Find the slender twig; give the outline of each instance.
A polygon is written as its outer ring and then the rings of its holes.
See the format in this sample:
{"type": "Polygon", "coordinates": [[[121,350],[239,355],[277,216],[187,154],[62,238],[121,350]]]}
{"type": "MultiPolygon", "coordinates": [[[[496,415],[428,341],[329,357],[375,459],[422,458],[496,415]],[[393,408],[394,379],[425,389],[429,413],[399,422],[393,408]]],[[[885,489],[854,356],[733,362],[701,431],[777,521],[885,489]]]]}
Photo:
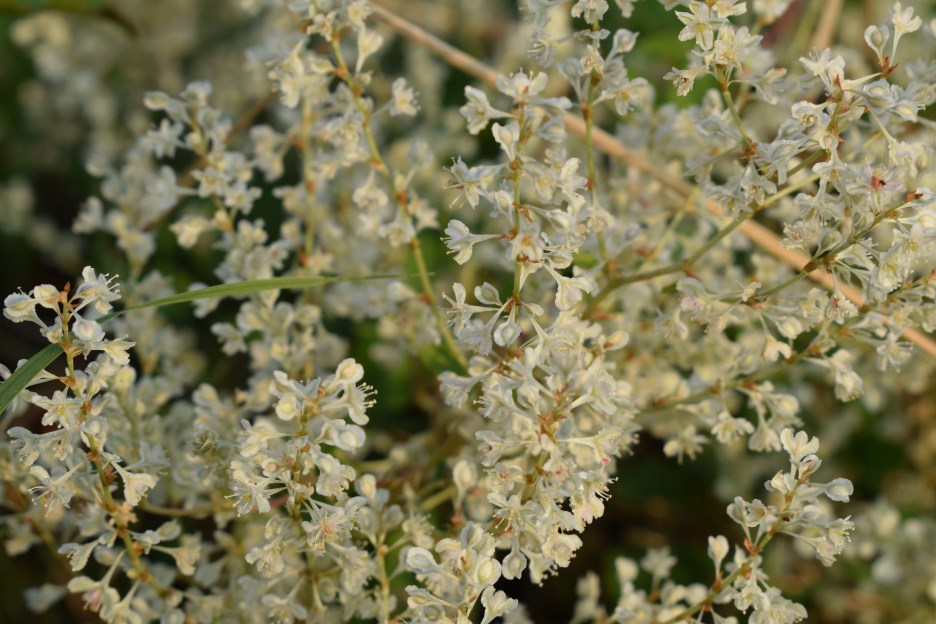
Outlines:
{"type": "Polygon", "coordinates": [[[753,146],[753,141],[747,131],[741,119],[739,109],[736,105],[730,89],[730,77],[729,72],[718,73],[721,93],[724,102],[740,135],[743,152],[743,158],[748,159],[753,146]]]}
{"type": "Polygon", "coordinates": [[[450,485],[438,492],[424,499],[419,505],[419,511],[422,513],[426,513],[443,504],[454,497],[456,493],[456,489],[454,485],[450,485]]]}
{"type": "Polygon", "coordinates": [[[672,263],[656,269],[629,275],[619,276],[611,278],[602,290],[591,300],[583,313],[584,318],[590,318],[594,313],[601,302],[615,290],[624,285],[652,279],[674,273],[691,271],[691,267],[699,261],[706,253],[712,249],[722,240],[742,225],[745,221],[751,217],[753,213],[743,213],[721,229],[703,245],[683,261],[672,263]]]}
{"type": "Polygon", "coordinates": [[[808,271],[801,271],[788,279],[780,283],[761,292],[757,293],[758,299],[764,299],[782,291],[791,286],[801,281],[808,275],[808,271]]]}
{"type": "Polygon", "coordinates": [[[600,304],[618,288],[625,285],[653,279],[681,271],[685,268],[682,263],[672,263],[656,269],[619,276],[610,278],[603,288],[589,302],[583,313],[583,318],[591,318],[597,310],[600,304]]]}
{"type": "Polygon", "coordinates": [[[646,264],[654,259],[659,255],[669,238],[679,225],[685,215],[690,209],[695,200],[695,196],[689,196],[682,204],[675,214],[652,250],[643,259],[637,268],[641,268],[646,264]]]}
{"type": "Polygon", "coordinates": [[[839,21],[840,14],[844,4],[843,0],[827,0],[825,4],[818,24],[811,43],[811,47],[820,51],[828,47],[832,43],[839,21]]]}

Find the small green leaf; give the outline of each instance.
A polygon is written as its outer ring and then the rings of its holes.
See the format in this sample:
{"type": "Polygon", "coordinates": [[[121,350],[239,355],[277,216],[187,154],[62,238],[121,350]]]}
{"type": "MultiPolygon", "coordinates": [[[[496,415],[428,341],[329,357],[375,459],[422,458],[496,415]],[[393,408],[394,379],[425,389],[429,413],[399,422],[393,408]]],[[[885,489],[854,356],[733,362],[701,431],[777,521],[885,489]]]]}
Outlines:
{"type": "MultiPolygon", "coordinates": [[[[359,281],[396,278],[395,274],[357,277],[280,277],[223,284],[180,293],[113,312],[97,319],[101,324],[128,312],[145,308],[165,306],[212,298],[250,295],[269,290],[300,289],[338,282],[359,281]]],[[[27,360],[24,364],[16,369],[9,378],[0,385],[0,414],[4,411],[37,374],[43,370],[62,354],[62,348],[56,344],[50,344],[27,360]]]]}

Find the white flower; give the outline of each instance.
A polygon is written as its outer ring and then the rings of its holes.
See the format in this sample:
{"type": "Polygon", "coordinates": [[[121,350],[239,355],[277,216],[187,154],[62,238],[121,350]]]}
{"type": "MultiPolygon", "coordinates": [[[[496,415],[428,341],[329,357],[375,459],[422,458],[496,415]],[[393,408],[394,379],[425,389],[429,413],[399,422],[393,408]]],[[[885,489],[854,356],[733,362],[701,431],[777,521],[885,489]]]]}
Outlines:
{"type": "Polygon", "coordinates": [[[519,144],[520,130],[519,126],[516,121],[511,121],[505,126],[495,122],[492,127],[492,133],[495,140],[506,154],[509,161],[514,161],[517,157],[519,144]]]}
{"type": "Polygon", "coordinates": [[[38,301],[34,298],[22,292],[17,292],[7,296],[4,300],[4,316],[14,322],[18,323],[28,320],[38,324],[43,324],[36,312],[36,308],[38,301]]]}
{"type": "Polygon", "coordinates": [[[85,319],[75,312],[73,317],[72,332],[77,338],[91,345],[96,345],[104,339],[105,334],[100,324],[95,321],[85,319]]]}
{"type": "Polygon", "coordinates": [[[646,99],[650,93],[650,86],[647,80],[641,77],[631,79],[627,79],[622,81],[611,89],[602,92],[599,101],[607,99],[613,99],[615,108],[618,115],[623,116],[634,109],[646,99]]]}
{"type": "Polygon", "coordinates": [[[714,43],[715,27],[728,22],[726,19],[715,14],[708,4],[692,0],[688,6],[690,12],[677,11],[675,15],[684,25],[677,38],[681,41],[695,40],[698,46],[704,50],[710,50],[714,43]]]}
{"type": "Polygon", "coordinates": [[[922,26],[922,21],[920,17],[912,15],[914,12],[912,7],[903,8],[900,1],[894,3],[891,13],[891,18],[894,29],[894,37],[890,61],[893,63],[896,57],[896,53],[899,40],[905,34],[914,32],[922,26]]]}
{"type": "Polygon", "coordinates": [[[208,230],[212,227],[212,222],[203,217],[192,215],[186,215],[178,221],[170,226],[170,230],[176,235],[178,242],[180,246],[187,249],[193,247],[202,233],[208,230]]]}
{"type": "Polygon", "coordinates": [[[548,79],[546,74],[542,72],[538,72],[535,76],[522,72],[518,72],[507,76],[499,75],[496,81],[498,90],[504,94],[512,98],[519,103],[526,101],[530,98],[534,97],[545,89],[548,79]]]}
{"type": "Polygon", "coordinates": [[[31,292],[32,296],[36,301],[39,306],[58,312],[60,302],[62,298],[62,294],[59,289],[49,284],[42,284],[33,288],[31,292]]]}
{"type": "Polygon", "coordinates": [[[688,455],[690,459],[695,459],[696,455],[702,450],[702,446],[708,441],[706,437],[697,433],[696,427],[690,425],[684,428],[675,436],[669,439],[665,444],[663,450],[664,454],[668,457],[677,457],[678,462],[682,464],[683,456],[688,455]]]}
{"type": "Polygon", "coordinates": [[[109,277],[104,274],[98,274],[91,266],[86,266],[82,272],[82,282],[76,291],[74,296],[83,300],[80,308],[91,303],[100,314],[104,314],[112,310],[111,302],[118,300],[120,296],[115,290],[117,285],[112,283],[117,277],[109,277]]]}
{"type": "Polygon", "coordinates": [[[408,548],[405,558],[406,565],[408,569],[418,574],[429,574],[437,571],[441,569],[439,565],[433,556],[427,549],[419,547],[408,548]]]}
{"type": "Polygon", "coordinates": [[[684,69],[673,68],[662,77],[666,80],[672,81],[677,90],[677,95],[681,97],[685,96],[692,91],[695,80],[706,73],[706,67],[701,65],[684,69]]]}
{"type": "Polygon", "coordinates": [[[544,266],[556,282],[558,287],[555,298],[555,303],[557,308],[562,311],[570,309],[582,300],[583,294],[591,292],[593,286],[592,282],[583,276],[571,277],[564,277],[546,263],[544,266]]]}
{"type": "Polygon", "coordinates": [[[357,44],[358,54],[355,66],[355,73],[359,75],[366,59],[380,48],[383,42],[383,37],[378,33],[372,30],[362,29],[357,32],[357,44]]]}
{"type": "Polygon", "coordinates": [[[110,465],[119,473],[124,483],[124,497],[131,506],[136,507],[149,490],[156,486],[157,480],[154,476],[146,473],[134,473],[122,468],[115,460],[110,465]]]}
{"type": "Polygon", "coordinates": [[[575,204],[580,200],[579,190],[585,188],[588,182],[587,178],[578,174],[580,163],[579,159],[575,158],[569,158],[562,166],[555,179],[555,188],[558,195],[571,204],[575,204]]]}
{"type": "Polygon", "coordinates": [[[793,0],[753,0],[753,12],[758,18],[759,23],[769,24],[774,22],[786,12],[793,0]]]}
{"type": "Polygon", "coordinates": [[[392,88],[390,114],[394,116],[400,115],[409,116],[415,116],[418,111],[418,107],[413,89],[407,86],[405,78],[398,78],[393,82],[392,88]]]}
{"type": "Polygon", "coordinates": [[[245,465],[235,461],[232,465],[230,486],[232,493],[228,497],[236,498],[235,508],[238,515],[254,512],[261,514],[268,513],[271,509],[269,498],[276,490],[268,487],[273,479],[264,479],[248,473],[245,465]]]}
{"type": "Polygon", "coordinates": [[[832,481],[824,485],[816,484],[812,484],[816,487],[819,487],[826,496],[833,501],[842,502],[848,502],[854,490],[852,483],[847,479],[841,478],[837,478],[832,481]]]}
{"type": "Polygon", "coordinates": [[[56,502],[67,508],[74,494],[71,479],[80,466],[77,465],[67,471],[62,470],[53,477],[42,465],[35,464],[29,468],[29,474],[40,481],[40,485],[30,488],[30,493],[34,494],[35,499],[45,507],[48,514],[56,502]]]}
{"type": "Polygon", "coordinates": [[[841,325],[848,320],[857,316],[858,312],[857,306],[837,289],[830,298],[825,311],[828,318],[841,325]]]}
{"type": "Polygon", "coordinates": [[[458,220],[451,220],[448,224],[445,230],[446,237],[443,240],[451,253],[455,254],[454,259],[459,265],[464,264],[471,258],[472,254],[473,246],[479,242],[495,238],[499,238],[500,235],[473,235],[465,224],[458,220]]]}
{"type": "Polygon", "coordinates": [[[676,558],[672,556],[669,547],[655,548],[649,549],[640,562],[641,567],[652,575],[654,579],[660,580],[668,578],[672,569],[677,562],[676,558]]]}
{"type": "Polygon", "coordinates": [[[717,417],[717,422],[711,427],[711,432],[721,444],[725,444],[729,443],[741,436],[750,434],[754,432],[754,425],[749,421],[745,419],[732,417],[729,412],[722,410],[717,417]]]}
{"type": "Polygon", "coordinates": [[[606,0],[578,0],[571,10],[572,17],[581,17],[589,24],[596,24],[600,22],[609,7],[606,0]]]}
{"type": "Polygon", "coordinates": [[[773,335],[768,333],[766,336],[765,344],[762,353],[763,357],[768,361],[775,361],[781,357],[784,359],[790,358],[792,354],[792,349],[790,345],[779,341],[773,335]]]}
{"type": "Polygon", "coordinates": [[[492,585],[488,585],[483,591],[480,598],[482,606],[484,607],[484,615],[480,624],[488,624],[495,619],[504,615],[515,609],[518,605],[518,601],[508,597],[503,591],[497,590],[492,585]]]}
{"type": "Polygon", "coordinates": [[[633,32],[625,28],[621,28],[616,30],[613,36],[612,48],[608,55],[609,58],[619,54],[631,52],[635,46],[639,33],[633,32]]]}
{"type": "Polygon", "coordinates": [[[809,58],[800,58],[800,62],[816,77],[820,79],[824,85],[827,93],[832,94],[841,88],[844,75],[845,62],[843,57],[839,55],[833,57],[830,49],[826,48],[820,53],[813,51],[809,58]]]}
{"type": "Polygon", "coordinates": [[[568,567],[575,552],[582,544],[581,539],[575,535],[559,533],[551,533],[542,544],[542,553],[560,567],[568,567]]]}
{"type": "Polygon", "coordinates": [[[199,183],[198,188],[198,193],[200,197],[210,197],[215,196],[222,197],[225,193],[226,187],[229,182],[227,174],[213,167],[208,167],[204,169],[192,172],[192,177],[196,179],[199,183]]]}
{"type": "Polygon", "coordinates": [[[452,167],[448,169],[454,179],[452,183],[449,184],[448,188],[459,190],[459,194],[452,203],[452,207],[464,200],[472,209],[478,206],[484,186],[480,168],[475,168],[469,169],[459,157],[455,162],[452,167]]]}
{"type": "Polygon", "coordinates": [[[719,535],[720,536],[710,536],[708,539],[708,556],[713,561],[716,570],[720,570],[722,563],[729,551],[729,544],[727,539],[723,536],[719,535]]]}
{"type": "Polygon", "coordinates": [[[811,454],[816,454],[819,449],[819,440],[815,437],[810,438],[804,431],[794,432],[792,428],[787,428],[780,432],[780,440],[783,447],[789,454],[792,462],[796,463],[804,457],[811,454]]]}
{"type": "Polygon", "coordinates": [[[521,334],[521,329],[517,321],[517,307],[513,306],[507,318],[493,333],[493,339],[495,343],[501,346],[508,346],[514,343],[521,334]]]}
{"type": "Polygon", "coordinates": [[[486,127],[490,120],[508,116],[508,114],[492,107],[486,95],[483,91],[471,86],[465,86],[465,94],[467,101],[459,110],[460,114],[464,117],[468,123],[468,130],[470,134],[477,135],[486,127]]]}
{"type": "Polygon", "coordinates": [[[845,349],[839,349],[829,358],[821,362],[834,372],[835,390],[836,398],[841,401],[852,401],[863,394],[863,379],[853,370],[852,363],[855,356],[845,349]]]}
{"type": "Polygon", "coordinates": [[[879,62],[884,58],[884,48],[889,38],[890,34],[889,29],[885,26],[869,25],[864,32],[864,39],[868,46],[874,50],[879,62]]]}

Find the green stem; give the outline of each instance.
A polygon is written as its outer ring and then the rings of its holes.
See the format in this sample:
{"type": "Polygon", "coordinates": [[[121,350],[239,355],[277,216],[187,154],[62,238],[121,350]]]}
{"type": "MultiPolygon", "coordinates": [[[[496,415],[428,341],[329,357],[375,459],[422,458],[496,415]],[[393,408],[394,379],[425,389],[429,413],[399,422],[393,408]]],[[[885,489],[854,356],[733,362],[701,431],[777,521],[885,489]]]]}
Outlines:
{"type": "Polygon", "coordinates": [[[723,393],[771,376],[784,370],[789,366],[803,358],[806,351],[794,354],[779,364],[769,366],[726,383],[717,383],[704,390],[676,400],[658,402],[639,411],[639,416],[662,412],[678,406],[692,404],[705,399],[714,397],[723,393]]]}
{"type": "Polygon", "coordinates": [[[422,288],[435,317],[443,341],[449,351],[465,372],[468,368],[468,360],[455,341],[454,337],[448,329],[447,324],[433,292],[423,252],[418,237],[414,236],[411,242],[411,246],[422,288]]]}
{"type": "Polygon", "coordinates": [[[456,493],[456,489],[454,485],[450,485],[433,495],[424,499],[419,505],[419,510],[422,514],[430,511],[452,499],[456,493]]]}
{"type": "Polygon", "coordinates": [[[717,232],[714,236],[687,258],[683,261],[666,265],[652,270],[611,278],[589,303],[583,313],[583,318],[589,318],[594,315],[599,305],[615,290],[621,286],[647,280],[674,273],[685,271],[700,260],[704,255],[751,217],[754,213],[743,213],[717,232]]]}
{"type": "MultiPolygon", "coordinates": [[[[521,216],[520,212],[521,200],[521,190],[520,186],[523,173],[523,169],[522,162],[519,156],[519,151],[522,147],[525,119],[525,108],[521,106],[519,112],[519,116],[518,120],[520,137],[518,141],[518,154],[511,164],[512,174],[514,202],[513,227],[516,236],[520,234],[521,216]]],[[[520,261],[516,261],[514,272],[513,293],[514,305],[519,305],[521,301],[520,293],[521,287],[522,267],[520,261]]]]}
{"type": "Polygon", "coordinates": [[[804,271],[801,271],[785,281],[758,294],[758,298],[766,298],[780,292],[804,279],[808,276],[808,272],[804,271]]]}
{"type": "MultiPolygon", "coordinates": [[[[707,606],[711,606],[719,595],[729,588],[740,575],[747,575],[759,555],[776,534],[780,532],[785,524],[783,520],[778,520],[778,523],[764,533],[753,547],[748,548],[748,558],[733,572],[723,579],[716,581],[705,598],[700,601],[658,624],[673,624],[688,619],[707,606]]],[[[789,498],[784,497],[784,503],[778,515],[781,519],[792,504],[799,484],[796,485],[789,498]]]]}
{"type": "MultiPolygon", "coordinates": [[[[586,156],[587,178],[587,188],[590,206],[594,207],[597,202],[597,171],[593,138],[594,118],[594,99],[596,87],[601,81],[602,76],[593,70],[590,74],[586,99],[581,105],[585,128],[584,137],[586,156]]],[[[599,231],[596,234],[599,256],[602,261],[606,258],[606,247],[603,232],[599,231]]],[[[599,25],[595,23],[593,30],[598,29],[599,25]]]]}
{"type": "MultiPolygon", "coordinates": [[[[370,151],[373,165],[382,175],[402,214],[408,215],[406,194],[396,188],[394,177],[382,156],[370,126],[371,112],[362,96],[363,91],[358,81],[352,74],[341,51],[339,38],[335,37],[332,43],[332,49],[338,64],[338,75],[350,88],[355,105],[362,118],[361,123],[364,136],[370,151]]],[[[412,249],[424,295],[431,309],[444,343],[455,359],[463,369],[467,370],[468,362],[449,330],[448,326],[432,287],[418,235],[414,235],[410,243],[412,249]]]]}
{"type": "Polygon", "coordinates": [[[821,159],[827,156],[826,152],[820,149],[814,152],[792,168],[787,173],[788,178],[793,176],[793,175],[806,167],[813,165],[821,159]]]}
{"type": "MultiPolygon", "coordinates": [[[[93,438],[88,438],[89,451],[87,456],[93,464],[97,473],[105,510],[111,517],[131,562],[137,578],[147,583],[163,598],[171,594],[171,588],[164,587],[154,579],[144,564],[129,533],[129,527],[119,511],[119,507],[110,491],[110,486],[101,457],[101,451],[93,438]]],[[[61,317],[63,332],[61,346],[66,355],[68,390],[77,398],[82,399],[81,414],[82,422],[86,418],[90,405],[86,397],[79,397],[75,391],[76,378],[75,374],[76,370],[69,329],[70,320],[72,316],[70,302],[64,302],[61,317]]]]}
{"type": "Polygon", "coordinates": [[[583,312],[583,318],[591,318],[597,310],[601,303],[618,288],[624,285],[649,280],[658,277],[682,271],[684,267],[681,263],[674,263],[652,270],[611,278],[606,284],[591,300],[583,312]]]}
{"type": "Polygon", "coordinates": [[[735,125],[741,137],[742,142],[742,146],[746,155],[749,155],[753,147],[753,142],[746,130],[741,119],[738,109],[731,94],[729,84],[729,72],[719,73],[718,79],[723,99],[731,115],[735,125]]]}
{"type": "Polygon", "coordinates": [[[905,204],[901,203],[877,215],[870,226],[862,230],[852,233],[840,244],[814,257],[801,269],[795,275],[781,283],[759,293],[758,298],[763,299],[779,292],[807,277],[809,273],[819,268],[822,263],[831,263],[838,254],[846,250],[871,233],[873,229],[883,221],[892,217],[905,204]]]}

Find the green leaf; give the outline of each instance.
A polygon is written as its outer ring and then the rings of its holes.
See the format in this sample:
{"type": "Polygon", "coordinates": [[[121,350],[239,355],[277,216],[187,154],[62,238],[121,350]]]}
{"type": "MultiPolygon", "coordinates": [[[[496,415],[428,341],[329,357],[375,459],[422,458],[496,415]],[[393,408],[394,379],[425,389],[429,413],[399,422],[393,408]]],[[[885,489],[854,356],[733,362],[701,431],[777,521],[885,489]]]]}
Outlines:
{"type": "MultiPolygon", "coordinates": [[[[281,277],[222,284],[177,294],[160,299],[133,306],[106,315],[96,320],[102,324],[127,312],[152,307],[160,307],[204,299],[250,295],[269,290],[300,289],[318,286],[330,283],[394,278],[399,277],[394,275],[378,275],[355,277],[281,277]]],[[[7,380],[0,384],[0,414],[4,411],[35,376],[55,361],[63,351],[58,344],[50,344],[27,360],[23,365],[18,367],[7,380]]]]}
{"type": "Polygon", "coordinates": [[[222,284],[176,294],[168,297],[129,307],[123,310],[102,317],[101,321],[106,321],[130,311],[152,307],[159,307],[205,299],[224,297],[244,296],[269,290],[302,289],[338,282],[360,281],[397,278],[397,275],[378,275],[374,276],[348,277],[331,277],[327,276],[309,277],[279,277],[266,279],[250,280],[222,284]]]}
{"type": "Polygon", "coordinates": [[[23,365],[18,367],[7,380],[0,384],[0,414],[4,411],[7,407],[29,383],[32,379],[53,362],[62,354],[62,348],[57,344],[50,344],[27,360],[23,365]]]}

